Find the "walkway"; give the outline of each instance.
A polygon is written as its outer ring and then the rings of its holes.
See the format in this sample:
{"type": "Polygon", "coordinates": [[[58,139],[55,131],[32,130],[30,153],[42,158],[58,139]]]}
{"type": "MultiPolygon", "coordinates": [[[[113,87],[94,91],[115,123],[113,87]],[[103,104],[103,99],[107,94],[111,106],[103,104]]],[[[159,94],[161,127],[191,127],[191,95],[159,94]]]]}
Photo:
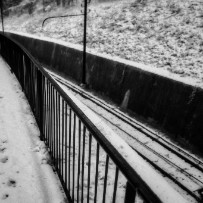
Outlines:
{"type": "Polygon", "coordinates": [[[0,57],[0,202],[19,203],[61,203],[65,202],[63,192],[62,194],[60,184],[49,163],[49,158],[44,143],[39,140],[39,132],[25,97],[20,88],[20,86],[15,77],[9,70],[4,61],[0,57]]]}

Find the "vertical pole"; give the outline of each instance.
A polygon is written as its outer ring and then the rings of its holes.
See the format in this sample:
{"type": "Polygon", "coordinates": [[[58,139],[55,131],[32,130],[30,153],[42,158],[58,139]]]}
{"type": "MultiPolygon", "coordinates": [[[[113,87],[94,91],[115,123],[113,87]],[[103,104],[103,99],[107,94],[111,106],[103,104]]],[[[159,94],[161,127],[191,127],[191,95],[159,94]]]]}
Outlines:
{"type": "Polygon", "coordinates": [[[82,76],[82,85],[86,85],[86,37],[87,31],[86,33],[87,29],[87,0],[84,0],[84,32],[83,47],[83,61],[82,76]]]}
{"type": "Polygon", "coordinates": [[[127,181],[126,186],[125,199],[125,203],[134,203],[135,201],[136,194],[136,190],[134,188],[129,182],[130,181],[127,181]]]}
{"type": "Polygon", "coordinates": [[[0,0],[0,4],[1,14],[2,26],[2,30],[4,34],[4,28],[3,15],[3,0],[0,0]]]}
{"type": "Polygon", "coordinates": [[[43,8],[43,12],[45,12],[45,4],[44,0],[42,0],[43,8]]]}

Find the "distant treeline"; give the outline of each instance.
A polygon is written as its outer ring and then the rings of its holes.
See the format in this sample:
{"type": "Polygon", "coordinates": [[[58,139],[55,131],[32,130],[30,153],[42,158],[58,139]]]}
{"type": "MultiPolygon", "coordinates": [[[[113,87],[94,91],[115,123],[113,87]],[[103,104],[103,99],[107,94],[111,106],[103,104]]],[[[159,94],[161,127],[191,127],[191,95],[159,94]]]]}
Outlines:
{"type": "Polygon", "coordinates": [[[22,0],[2,0],[4,9],[6,9],[10,7],[15,6],[22,2],[22,0]]]}
{"type": "MultiPolygon", "coordinates": [[[[79,5],[85,1],[86,0],[0,0],[1,1],[3,2],[3,6],[4,14],[5,16],[9,16],[11,13],[15,14],[20,15],[23,13],[27,13],[32,14],[34,11],[38,3],[43,5],[43,10],[44,12],[48,11],[55,6],[68,7],[74,5],[79,5]]],[[[88,3],[93,2],[99,2],[116,1],[114,0],[87,0],[88,3]]]]}
{"type": "MultiPolygon", "coordinates": [[[[35,5],[37,3],[41,2],[42,4],[48,6],[46,5],[52,4],[54,3],[55,5],[60,6],[65,6],[63,7],[67,6],[80,3],[85,1],[83,0],[27,0],[29,1],[24,1],[24,4],[35,5]]],[[[23,0],[0,0],[3,1],[3,6],[5,10],[9,8],[14,6],[18,6],[22,1],[23,3],[23,0]]],[[[104,2],[111,1],[113,0],[86,0],[89,2],[104,2]]]]}
{"type": "MultiPolygon", "coordinates": [[[[79,0],[32,0],[25,2],[29,4],[31,3],[35,3],[34,4],[40,1],[44,4],[47,5],[51,3],[56,3],[57,6],[61,5],[64,6],[69,5],[73,3],[75,3],[79,0]]],[[[7,9],[11,7],[19,5],[23,0],[1,0],[3,1],[3,5],[4,9],[7,9]]]]}

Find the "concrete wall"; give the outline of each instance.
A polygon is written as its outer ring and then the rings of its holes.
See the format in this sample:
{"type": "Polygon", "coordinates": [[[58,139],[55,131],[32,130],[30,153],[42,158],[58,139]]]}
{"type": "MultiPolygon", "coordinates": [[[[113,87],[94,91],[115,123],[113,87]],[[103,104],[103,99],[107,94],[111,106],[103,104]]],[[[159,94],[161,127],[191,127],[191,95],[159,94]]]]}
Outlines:
{"type": "MultiPolygon", "coordinates": [[[[87,55],[87,62],[86,81],[90,89],[98,92],[108,97],[117,104],[147,119],[153,120],[157,125],[175,136],[195,145],[203,153],[203,89],[172,79],[163,75],[156,74],[141,68],[135,65],[124,61],[114,60],[110,58],[89,53],[87,55]]],[[[46,40],[36,39],[15,34],[6,34],[18,41],[36,57],[41,63],[58,72],[71,78],[79,84],[81,80],[82,60],[82,53],[81,49],[77,49],[72,47],[68,47],[64,45],[51,42],[46,40]]]]}

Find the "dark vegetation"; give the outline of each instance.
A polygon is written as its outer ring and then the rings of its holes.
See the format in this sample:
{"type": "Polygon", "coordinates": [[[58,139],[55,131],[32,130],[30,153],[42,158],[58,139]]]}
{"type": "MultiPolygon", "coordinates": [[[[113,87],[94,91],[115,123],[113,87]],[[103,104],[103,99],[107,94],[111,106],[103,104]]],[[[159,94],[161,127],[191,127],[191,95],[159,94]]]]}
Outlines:
{"type": "Polygon", "coordinates": [[[22,2],[22,0],[5,0],[3,1],[4,9],[7,9],[11,7],[16,6],[22,2]]]}
{"type": "Polygon", "coordinates": [[[9,14],[16,14],[20,15],[24,13],[27,13],[32,14],[36,8],[36,5],[41,3],[43,6],[43,11],[47,11],[48,7],[55,5],[56,6],[68,7],[72,5],[73,5],[75,0],[31,0],[27,1],[23,0],[3,0],[3,4],[4,14],[5,16],[9,16],[9,14]]]}

